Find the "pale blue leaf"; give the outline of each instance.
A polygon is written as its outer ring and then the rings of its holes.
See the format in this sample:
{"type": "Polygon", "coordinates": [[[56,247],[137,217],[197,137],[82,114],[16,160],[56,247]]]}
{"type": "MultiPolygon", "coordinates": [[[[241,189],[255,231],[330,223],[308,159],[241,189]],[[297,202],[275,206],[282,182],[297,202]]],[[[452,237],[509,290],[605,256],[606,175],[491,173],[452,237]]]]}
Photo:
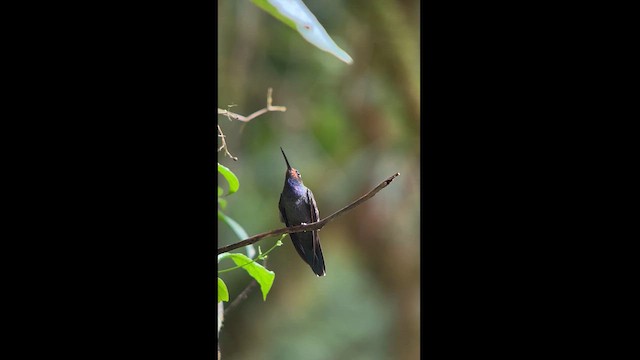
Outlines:
{"type": "Polygon", "coordinates": [[[352,64],[353,60],[348,54],[335,43],[314,15],[301,0],[251,0],[257,5],[284,23],[298,31],[302,37],[315,46],[322,50],[332,54],[342,61],[348,64],[352,64]]]}
{"type": "Polygon", "coordinates": [[[234,220],[225,214],[218,210],[218,217],[219,219],[224,221],[227,225],[229,225],[236,235],[241,240],[247,239],[249,237],[247,233],[240,224],[239,224],[234,220]]]}

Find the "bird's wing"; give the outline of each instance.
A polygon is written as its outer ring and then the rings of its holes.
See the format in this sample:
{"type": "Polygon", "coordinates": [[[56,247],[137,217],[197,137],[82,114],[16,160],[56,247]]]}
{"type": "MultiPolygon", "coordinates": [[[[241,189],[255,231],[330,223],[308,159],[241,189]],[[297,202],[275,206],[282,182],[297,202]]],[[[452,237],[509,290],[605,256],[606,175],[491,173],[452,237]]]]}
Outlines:
{"type": "MultiPolygon", "coordinates": [[[[307,198],[308,202],[311,206],[310,207],[310,218],[312,223],[319,221],[319,213],[317,205],[315,199],[311,190],[307,189],[307,198]]],[[[314,253],[319,246],[320,248],[318,232],[313,230],[313,245],[314,253]]]]}
{"type": "MultiPolygon", "coordinates": [[[[312,232],[312,238],[313,260],[311,266],[315,273],[319,276],[326,276],[326,270],[323,256],[322,251],[320,245],[319,235],[317,229],[312,232]]],[[[307,189],[307,198],[310,205],[310,214],[311,222],[316,222],[320,220],[318,208],[315,199],[311,190],[307,189]]]]}
{"type": "Polygon", "coordinates": [[[280,221],[286,225],[288,228],[289,224],[286,218],[286,215],[284,207],[282,204],[282,195],[281,195],[278,206],[279,208],[280,217],[280,221]]]}

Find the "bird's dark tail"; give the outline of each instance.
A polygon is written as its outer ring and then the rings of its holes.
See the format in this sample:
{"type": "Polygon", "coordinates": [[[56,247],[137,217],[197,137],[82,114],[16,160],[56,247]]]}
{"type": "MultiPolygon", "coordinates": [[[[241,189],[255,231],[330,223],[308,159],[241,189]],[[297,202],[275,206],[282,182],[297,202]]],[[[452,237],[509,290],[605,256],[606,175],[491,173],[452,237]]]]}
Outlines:
{"type": "Polygon", "coordinates": [[[325,276],[326,272],[324,260],[319,240],[314,250],[311,232],[305,233],[293,233],[289,234],[292,240],[294,247],[300,256],[311,268],[317,276],[325,276]]]}
{"type": "Polygon", "coordinates": [[[307,261],[314,272],[317,276],[325,276],[326,272],[324,260],[321,248],[319,243],[318,243],[315,254],[311,260],[311,262],[307,261]]]}

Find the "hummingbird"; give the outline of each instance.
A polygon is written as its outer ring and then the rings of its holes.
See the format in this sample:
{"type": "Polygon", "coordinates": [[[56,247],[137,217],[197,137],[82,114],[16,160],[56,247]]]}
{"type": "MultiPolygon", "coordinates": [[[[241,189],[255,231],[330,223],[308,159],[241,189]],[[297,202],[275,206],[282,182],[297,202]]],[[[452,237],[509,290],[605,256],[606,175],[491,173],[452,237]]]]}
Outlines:
{"type": "MultiPolygon", "coordinates": [[[[301,176],[297,169],[291,167],[285,154],[282,148],[280,147],[282,153],[284,157],[287,167],[284,186],[279,202],[280,220],[288,227],[303,224],[313,223],[319,221],[319,212],[313,194],[310,189],[304,186],[301,176]]],[[[289,235],[296,250],[300,256],[311,268],[317,276],[325,276],[326,272],[317,229],[316,231],[290,233],[289,235]]]]}

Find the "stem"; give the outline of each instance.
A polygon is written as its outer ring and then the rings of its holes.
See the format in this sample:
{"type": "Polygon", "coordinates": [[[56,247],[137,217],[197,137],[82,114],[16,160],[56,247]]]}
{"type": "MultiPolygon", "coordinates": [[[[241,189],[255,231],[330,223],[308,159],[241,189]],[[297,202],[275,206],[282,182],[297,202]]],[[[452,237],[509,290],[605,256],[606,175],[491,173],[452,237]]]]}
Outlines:
{"type": "Polygon", "coordinates": [[[258,260],[266,259],[267,255],[277,247],[281,246],[282,245],[282,241],[281,240],[287,235],[283,234],[281,238],[274,244],[274,246],[264,253],[260,254],[255,258],[251,261],[241,265],[236,266],[231,268],[220,270],[219,269],[218,274],[228,272],[232,270],[246,266],[258,260]]]}

